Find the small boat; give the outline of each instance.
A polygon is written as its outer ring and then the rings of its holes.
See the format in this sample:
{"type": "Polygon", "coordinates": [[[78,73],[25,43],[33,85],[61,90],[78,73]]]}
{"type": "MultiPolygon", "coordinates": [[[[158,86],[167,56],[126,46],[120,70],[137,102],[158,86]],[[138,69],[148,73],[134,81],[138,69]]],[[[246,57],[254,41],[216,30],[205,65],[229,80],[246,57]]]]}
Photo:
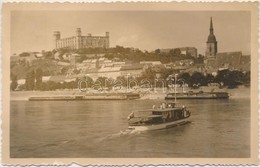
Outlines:
{"type": "Polygon", "coordinates": [[[128,129],[133,130],[140,131],[151,130],[155,130],[169,128],[185,124],[189,122],[190,113],[184,104],[181,108],[176,105],[176,87],[177,75],[179,74],[175,74],[175,80],[174,78],[175,84],[175,97],[175,101],[171,103],[167,103],[163,102],[158,108],[154,104],[152,108],[152,109],[141,111],[132,112],[128,117],[129,123],[128,129]]]}
{"type": "Polygon", "coordinates": [[[128,129],[133,130],[140,131],[151,130],[155,130],[169,128],[185,124],[189,122],[190,113],[184,105],[181,107],[176,107],[176,103],[162,103],[157,109],[154,105],[152,109],[151,109],[140,111],[133,112],[128,116],[129,124],[128,129]]]}

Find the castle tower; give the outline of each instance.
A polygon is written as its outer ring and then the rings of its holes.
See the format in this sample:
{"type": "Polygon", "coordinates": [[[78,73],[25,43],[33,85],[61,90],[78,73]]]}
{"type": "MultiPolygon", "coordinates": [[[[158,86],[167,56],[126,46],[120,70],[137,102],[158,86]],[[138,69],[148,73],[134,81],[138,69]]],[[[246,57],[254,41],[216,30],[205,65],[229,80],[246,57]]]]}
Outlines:
{"type": "Polygon", "coordinates": [[[81,36],[81,30],[82,29],[78,28],[76,30],[76,36],[79,36],[77,37],[81,36]]]}
{"type": "Polygon", "coordinates": [[[82,46],[81,34],[81,30],[82,29],[78,28],[76,30],[76,45],[75,43],[76,49],[80,49],[82,46]]]}
{"type": "Polygon", "coordinates": [[[210,33],[208,37],[207,43],[206,58],[214,58],[216,57],[217,49],[217,43],[216,38],[214,34],[213,24],[212,19],[212,18],[211,16],[210,23],[210,33]]]}
{"type": "Polygon", "coordinates": [[[104,44],[104,48],[109,48],[109,44],[110,46],[109,41],[109,32],[107,32],[105,33],[106,39],[106,40],[104,44]]]}
{"type": "Polygon", "coordinates": [[[54,39],[54,48],[57,49],[57,41],[60,40],[61,36],[59,31],[54,31],[54,35],[53,33],[54,39]]]}

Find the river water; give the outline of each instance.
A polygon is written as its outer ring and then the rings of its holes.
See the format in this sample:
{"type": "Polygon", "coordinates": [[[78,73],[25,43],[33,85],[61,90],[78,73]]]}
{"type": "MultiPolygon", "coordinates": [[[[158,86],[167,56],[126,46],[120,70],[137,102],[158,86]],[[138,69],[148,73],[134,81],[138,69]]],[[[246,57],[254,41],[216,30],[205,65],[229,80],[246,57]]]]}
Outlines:
{"type": "Polygon", "coordinates": [[[163,100],[96,101],[72,101],[68,102],[62,101],[11,101],[10,122],[10,154],[12,158],[37,158],[41,157],[52,158],[64,157],[77,158],[91,158],[100,157],[129,158],[133,157],[142,158],[150,157],[163,158],[173,158],[177,157],[188,158],[200,158],[204,157],[211,158],[223,157],[227,158],[244,157],[250,157],[250,98],[236,98],[238,99],[218,100],[179,100],[179,104],[185,104],[191,112],[191,123],[178,127],[167,129],[127,134],[119,133],[128,127],[127,117],[131,111],[135,110],[151,108],[155,104],[160,104],[163,100]]]}

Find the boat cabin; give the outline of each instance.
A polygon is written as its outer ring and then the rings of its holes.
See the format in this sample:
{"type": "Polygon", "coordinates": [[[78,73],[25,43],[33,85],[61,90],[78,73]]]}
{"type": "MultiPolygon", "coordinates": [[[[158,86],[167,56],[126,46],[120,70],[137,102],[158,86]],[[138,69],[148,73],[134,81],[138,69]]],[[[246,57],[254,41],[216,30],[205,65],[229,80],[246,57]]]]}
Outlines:
{"type": "Polygon", "coordinates": [[[176,104],[174,103],[163,103],[160,105],[161,106],[157,108],[153,106],[153,109],[151,110],[142,111],[138,111],[132,114],[132,116],[129,120],[129,124],[132,125],[140,125],[147,124],[145,125],[153,124],[157,124],[161,123],[170,122],[186,118],[190,116],[190,114],[188,110],[187,111],[185,106],[181,107],[175,107],[176,104]],[[146,115],[143,114],[146,113],[146,115]]]}

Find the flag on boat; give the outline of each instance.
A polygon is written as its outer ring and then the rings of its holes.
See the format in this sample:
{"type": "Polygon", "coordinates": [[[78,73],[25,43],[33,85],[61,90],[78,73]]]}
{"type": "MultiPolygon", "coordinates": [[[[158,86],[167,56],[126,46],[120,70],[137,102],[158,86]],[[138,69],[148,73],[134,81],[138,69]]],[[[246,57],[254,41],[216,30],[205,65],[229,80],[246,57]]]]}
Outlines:
{"type": "Polygon", "coordinates": [[[134,112],[130,113],[128,117],[127,116],[128,120],[129,120],[134,117],[134,112]]]}

